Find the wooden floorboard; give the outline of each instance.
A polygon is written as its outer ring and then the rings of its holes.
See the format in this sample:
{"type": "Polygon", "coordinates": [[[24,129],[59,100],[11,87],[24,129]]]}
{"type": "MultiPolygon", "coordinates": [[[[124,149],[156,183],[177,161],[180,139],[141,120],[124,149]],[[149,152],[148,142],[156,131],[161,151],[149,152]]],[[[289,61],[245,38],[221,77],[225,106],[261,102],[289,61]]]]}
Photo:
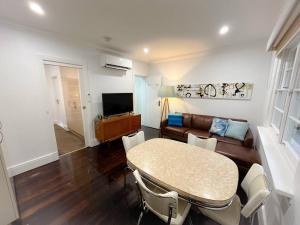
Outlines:
{"type": "Polygon", "coordinates": [[[68,131],[59,126],[55,124],[54,123],[54,128],[57,146],[59,154],[60,155],[66,154],[83,148],[85,147],[84,138],[70,131],[68,131]]]}
{"type": "MultiPolygon", "coordinates": [[[[126,190],[123,187],[123,173],[126,162],[126,157],[121,140],[112,142],[110,145],[102,145],[92,148],[85,149],[63,156],[57,161],[16,176],[14,179],[16,190],[16,195],[21,218],[12,225],[94,225],[98,224],[105,225],[131,225],[136,224],[140,210],[138,204],[137,192],[132,175],[128,174],[126,190]]],[[[204,216],[191,210],[190,215],[194,225],[215,225],[217,224],[204,216]]],[[[157,217],[150,213],[143,216],[142,225],[157,225],[164,224],[157,217]]],[[[158,130],[150,128],[143,127],[147,139],[158,137],[158,130]]],[[[247,225],[246,221],[242,220],[240,225],[247,225]]]]}

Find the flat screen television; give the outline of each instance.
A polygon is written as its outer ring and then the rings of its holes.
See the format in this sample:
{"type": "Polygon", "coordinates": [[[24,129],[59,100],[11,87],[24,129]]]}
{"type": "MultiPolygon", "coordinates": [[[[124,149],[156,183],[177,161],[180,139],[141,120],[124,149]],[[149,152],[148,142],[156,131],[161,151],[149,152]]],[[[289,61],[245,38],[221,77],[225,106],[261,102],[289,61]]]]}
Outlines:
{"type": "Polygon", "coordinates": [[[103,112],[104,116],[109,116],[119,114],[121,114],[134,111],[133,110],[133,93],[104,93],[102,94],[103,112]]]}

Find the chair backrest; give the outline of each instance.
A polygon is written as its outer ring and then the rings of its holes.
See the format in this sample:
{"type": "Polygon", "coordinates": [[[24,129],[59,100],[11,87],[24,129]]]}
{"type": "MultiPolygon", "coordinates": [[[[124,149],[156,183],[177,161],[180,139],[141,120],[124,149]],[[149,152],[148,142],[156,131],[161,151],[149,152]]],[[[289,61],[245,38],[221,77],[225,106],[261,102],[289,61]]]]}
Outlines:
{"type": "Polygon", "coordinates": [[[144,132],[143,131],[139,131],[138,133],[133,136],[123,136],[122,139],[123,143],[126,153],[132,148],[137,145],[142,143],[145,142],[144,132]]]}
{"type": "Polygon", "coordinates": [[[261,165],[254,163],[256,164],[253,164],[247,173],[241,184],[241,186],[247,195],[250,184],[253,180],[254,179],[259,175],[265,175],[263,167],[261,165]]]}
{"type": "Polygon", "coordinates": [[[169,209],[172,208],[172,218],[176,218],[177,217],[178,207],[178,193],[173,191],[162,194],[159,194],[152,191],[146,186],[137,170],[136,169],[133,173],[136,180],[138,184],[143,200],[143,201],[146,205],[148,209],[154,212],[168,217],[169,215],[169,209]]]}
{"type": "Polygon", "coordinates": [[[216,151],[215,150],[217,143],[217,139],[215,138],[211,138],[203,139],[196,136],[190,133],[188,133],[188,144],[194,145],[199,147],[214,151],[216,151]]]}
{"type": "Polygon", "coordinates": [[[257,175],[249,184],[248,188],[246,193],[248,197],[248,200],[246,204],[241,211],[241,214],[247,218],[253,214],[264,202],[267,197],[269,196],[270,192],[268,185],[267,179],[265,175],[257,175]]]}

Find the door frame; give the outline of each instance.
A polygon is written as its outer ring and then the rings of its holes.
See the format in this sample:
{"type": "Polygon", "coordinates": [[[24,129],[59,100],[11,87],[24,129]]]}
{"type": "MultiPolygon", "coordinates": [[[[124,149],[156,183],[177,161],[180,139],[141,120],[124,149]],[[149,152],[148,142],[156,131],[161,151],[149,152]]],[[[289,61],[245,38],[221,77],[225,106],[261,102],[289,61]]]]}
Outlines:
{"type": "MultiPolygon", "coordinates": [[[[134,86],[134,92],[133,90],[134,96],[134,109],[135,113],[139,113],[137,111],[137,99],[139,98],[138,95],[139,93],[136,92],[136,81],[138,77],[141,78],[143,78],[146,85],[146,79],[145,81],[146,76],[143,75],[133,74],[134,86]]],[[[148,118],[146,118],[147,116],[146,111],[144,105],[141,113],[140,111],[141,117],[141,122],[142,126],[146,126],[146,123],[148,118]]],[[[145,103],[145,98],[144,101],[145,103]]]]}
{"type": "MultiPolygon", "coordinates": [[[[86,63],[80,62],[73,60],[55,57],[49,56],[39,56],[40,64],[43,68],[43,72],[46,82],[45,65],[62,66],[68,67],[75,68],[79,69],[79,78],[80,94],[81,108],[83,125],[84,135],[85,147],[92,146],[91,139],[91,127],[89,121],[91,121],[90,118],[91,112],[91,108],[88,103],[90,102],[89,97],[90,97],[89,88],[89,84],[87,76],[87,67],[86,63]],[[82,108],[85,106],[85,109],[82,108]]],[[[55,138],[55,136],[54,129],[53,130],[53,134],[55,138]]],[[[53,121],[51,121],[52,125],[53,121]]],[[[57,151],[58,153],[58,149],[56,149],[57,151]]],[[[48,106],[50,103],[49,101],[48,106]]]]}
{"type": "MultiPolygon", "coordinates": [[[[160,124],[161,106],[161,99],[158,97],[158,89],[155,95],[155,97],[151,96],[149,96],[149,92],[147,90],[146,95],[146,101],[148,101],[154,104],[153,107],[158,107],[155,109],[151,108],[150,110],[149,105],[150,104],[146,105],[146,110],[148,114],[145,122],[146,126],[156,129],[160,129],[160,124]],[[151,111],[152,109],[152,113],[148,113],[151,111]]],[[[145,80],[147,88],[156,87],[159,89],[159,88],[162,84],[162,76],[158,74],[158,75],[145,76],[145,80]]]]}

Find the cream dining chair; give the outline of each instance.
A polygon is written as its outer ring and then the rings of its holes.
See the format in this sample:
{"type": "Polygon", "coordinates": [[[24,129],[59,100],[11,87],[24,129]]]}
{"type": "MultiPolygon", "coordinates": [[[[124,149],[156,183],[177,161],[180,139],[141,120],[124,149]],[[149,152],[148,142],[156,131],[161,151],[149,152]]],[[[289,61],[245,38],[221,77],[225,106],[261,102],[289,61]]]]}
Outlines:
{"type": "Polygon", "coordinates": [[[132,148],[137,145],[142,143],[145,142],[144,132],[143,131],[139,131],[139,132],[133,135],[125,136],[122,137],[123,145],[126,153],[132,148]]]}
{"type": "Polygon", "coordinates": [[[223,210],[213,210],[209,209],[199,208],[202,213],[203,214],[222,225],[238,225],[240,221],[240,213],[246,218],[250,218],[251,224],[252,225],[254,217],[258,210],[264,203],[264,202],[271,192],[268,188],[267,178],[266,177],[261,166],[255,163],[250,169],[246,176],[241,185],[245,192],[248,198],[246,205],[241,209],[241,205],[239,197],[236,195],[231,205],[227,208],[223,210]]]}
{"type": "Polygon", "coordinates": [[[206,139],[200,138],[190,133],[188,133],[188,142],[186,143],[193,145],[210,150],[215,151],[216,146],[217,142],[217,139],[215,138],[208,138],[206,139]]]}
{"type": "Polygon", "coordinates": [[[142,210],[139,217],[137,225],[139,225],[143,216],[143,214],[149,210],[157,216],[166,223],[170,225],[182,225],[184,222],[189,212],[191,205],[185,201],[178,199],[178,193],[173,191],[165,193],[157,193],[158,188],[155,188],[155,186],[151,185],[146,186],[137,170],[136,169],[133,173],[136,180],[137,185],[140,195],[142,210]],[[152,191],[150,188],[152,186],[152,191]]]}
{"type": "MultiPolygon", "coordinates": [[[[142,143],[145,142],[145,138],[144,133],[143,131],[139,131],[138,133],[131,135],[127,136],[123,136],[122,139],[123,144],[126,154],[126,156],[129,150],[137,145],[142,143]]],[[[127,166],[124,171],[124,189],[126,186],[126,178],[127,172],[129,168],[128,166],[127,166]]]]}

